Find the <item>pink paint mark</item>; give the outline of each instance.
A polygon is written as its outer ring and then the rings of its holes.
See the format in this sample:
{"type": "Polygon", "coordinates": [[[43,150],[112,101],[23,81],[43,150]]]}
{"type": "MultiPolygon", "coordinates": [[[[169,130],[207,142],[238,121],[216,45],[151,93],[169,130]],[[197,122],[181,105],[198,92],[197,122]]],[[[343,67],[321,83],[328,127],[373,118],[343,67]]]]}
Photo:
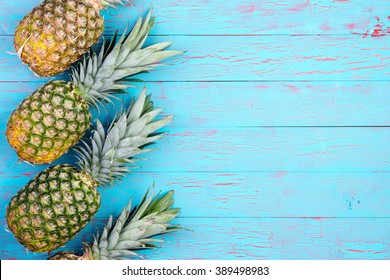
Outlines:
{"type": "Polygon", "coordinates": [[[230,60],[230,58],[223,57],[219,57],[219,59],[223,60],[227,61],[225,60],[230,60]]]}
{"type": "Polygon", "coordinates": [[[193,118],[194,124],[199,125],[201,125],[207,123],[207,119],[203,118],[193,118]]]}
{"type": "Polygon", "coordinates": [[[351,249],[347,249],[347,251],[358,253],[359,253],[374,252],[371,250],[363,250],[351,249]]]}
{"type": "Polygon", "coordinates": [[[187,58],[194,59],[203,59],[207,57],[205,56],[187,56],[187,58]]]}
{"type": "Polygon", "coordinates": [[[30,178],[38,174],[36,173],[38,172],[25,172],[20,174],[23,176],[30,177],[30,178]]]}
{"type": "Polygon", "coordinates": [[[161,90],[161,94],[160,98],[163,100],[167,99],[166,98],[165,94],[166,92],[164,87],[163,86],[161,90]]]}
{"type": "Polygon", "coordinates": [[[232,255],[238,254],[238,252],[230,251],[231,252],[227,252],[227,254],[232,255]]]}
{"type": "Polygon", "coordinates": [[[181,186],[184,188],[202,188],[202,186],[181,186]]]}
{"type": "Polygon", "coordinates": [[[304,3],[303,3],[296,5],[293,7],[288,9],[288,10],[297,12],[301,11],[301,10],[306,8],[310,6],[310,0],[308,0],[304,3]]]}
{"type": "Polygon", "coordinates": [[[277,179],[278,179],[282,178],[288,174],[288,172],[286,171],[279,171],[275,173],[273,177],[277,179]]]}
{"type": "Polygon", "coordinates": [[[350,30],[356,29],[355,28],[355,24],[353,23],[349,23],[351,24],[345,24],[346,27],[350,30]]]}
{"type": "Polygon", "coordinates": [[[229,199],[227,198],[216,198],[212,200],[219,201],[226,201],[229,199]]]}
{"type": "Polygon", "coordinates": [[[182,133],[170,134],[165,134],[168,136],[181,136],[179,137],[184,136],[182,137],[190,136],[194,136],[194,133],[190,131],[186,131],[182,133]]]}
{"type": "Polygon", "coordinates": [[[374,37],[381,37],[390,34],[390,25],[389,27],[385,27],[386,22],[390,19],[390,16],[383,20],[376,16],[375,18],[377,22],[372,28],[368,30],[363,34],[363,38],[365,38],[369,36],[374,37]]]}
{"type": "Polygon", "coordinates": [[[210,86],[210,84],[208,83],[200,83],[199,85],[198,83],[198,88],[202,88],[203,89],[211,87],[210,86]]]}
{"type": "Polygon", "coordinates": [[[208,136],[212,136],[218,133],[217,132],[216,130],[210,130],[212,131],[208,131],[204,133],[208,136]]]}
{"type": "Polygon", "coordinates": [[[334,61],[338,59],[336,58],[324,57],[326,58],[318,58],[315,60],[320,61],[334,61]]]}
{"type": "Polygon", "coordinates": [[[256,245],[254,245],[251,247],[263,249],[266,248],[272,248],[272,245],[264,246],[256,245]]]}
{"type": "Polygon", "coordinates": [[[302,56],[303,59],[310,59],[315,58],[315,56],[302,56]]]}
{"type": "Polygon", "coordinates": [[[379,68],[388,66],[385,64],[379,64],[381,65],[366,66],[362,67],[350,68],[347,70],[355,70],[353,71],[364,69],[366,69],[379,68]]]}
{"type": "Polygon", "coordinates": [[[310,218],[312,219],[320,221],[325,219],[322,217],[314,217],[310,218]]]}
{"type": "Polygon", "coordinates": [[[331,30],[331,28],[329,26],[328,21],[325,21],[320,27],[322,30],[327,31],[331,30]]]}
{"type": "Polygon", "coordinates": [[[261,89],[268,89],[269,87],[270,86],[260,85],[256,85],[256,88],[261,89]]]}
{"type": "MultiPolygon", "coordinates": [[[[252,60],[252,58],[248,58],[246,59],[238,59],[231,62],[234,62],[236,63],[248,61],[252,60]]],[[[227,58],[226,60],[228,60],[227,58]]]]}
{"type": "Polygon", "coordinates": [[[300,89],[297,87],[291,84],[286,84],[286,85],[292,92],[300,94],[298,93],[300,93],[300,89]]]}
{"type": "Polygon", "coordinates": [[[256,9],[254,4],[250,4],[252,5],[247,5],[241,6],[238,8],[238,12],[245,14],[249,13],[253,13],[255,10],[256,9]]]}

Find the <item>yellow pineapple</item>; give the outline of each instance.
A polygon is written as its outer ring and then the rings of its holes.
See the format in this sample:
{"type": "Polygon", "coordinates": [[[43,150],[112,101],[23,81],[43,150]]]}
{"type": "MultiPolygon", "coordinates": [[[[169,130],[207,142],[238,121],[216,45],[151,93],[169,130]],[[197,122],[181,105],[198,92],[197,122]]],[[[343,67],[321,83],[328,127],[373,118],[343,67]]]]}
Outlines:
{"type": "Polygon", "coordinates": [[[14,43],[14,47],[22,61],[29,66],[32,71],[37,75],[43,77],[52,76],[61,73],[66,70],[94,45],[98,40],[102,33],[104,28],[104,21],[100,13],[100,10],[130,1],[122,0],[45,0],[26,15],[19,24],[15,30],[14,43]]]}
{"type": "Polygon", "coordinates": [[[116,93],[121,93],[131,85],[123,83],[123,79],[129,76],[152,69],[157,66],[157,62],[181,53],[177,51],[166,50],[172,42],[158,43],[142,49],[145,41],[154,22],[150,11],[145,20],[139,19],[130,33],[123,35],[116,43],[116,36],[111,40],[107,40],[100,51],[86,56],[73,71],[71,75],[71,82],[61,81],[51,81],[27,97],[15,110],[11,115],[7,125],[6,136],[9,143],[15,150],[20,159],[35,164],[42,164],[51,163],[65,153],[81,139],[88,129],[91,121],[90,106],[98,107],[99,103],[105,101],[109,103],[116,93]]]}
{"type": "Polygon", "coordinates": [[[30,250],[36,252],[45,252],[53,250],[63,245],[85,227],[99,209],[100,205],[100,195],[97,190],[97,186],[107,186],[120,179],[131,170],[130,164],[136,161],[135,156],[152,150],[146,147],[163,136],[158,130],[171,122],[172,117],[155,120],[162,110],[156,109],[144,90],[137,101],[133,100],[128,109],[112,122],[106,130],[98,120],[90,141],[77,149],[79,161],[76,167],[65,164],[54,165],[43,171],[34,178],[11,199],[6,211],[6,217],[8,226],[20,243],[30,250]]]}

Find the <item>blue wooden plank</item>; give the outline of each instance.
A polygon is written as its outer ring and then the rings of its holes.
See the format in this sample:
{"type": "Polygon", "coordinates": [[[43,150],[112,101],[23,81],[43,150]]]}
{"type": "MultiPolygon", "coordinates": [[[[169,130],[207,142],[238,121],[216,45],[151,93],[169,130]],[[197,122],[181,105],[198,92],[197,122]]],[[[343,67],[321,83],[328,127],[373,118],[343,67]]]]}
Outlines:
{"type": "MultiPolygon", "coordinates": [[[[168,41],[175,41],[172,49],[187,50],[186,54],[170,59],[165,63],[170,65],[166,67],[159,67],[150,73],[142,74],[136,77],[147,81],[263,81],[292,80],[296,81],[307,80],[387,80],[390,73],[390,35],[376,38],[364,38],[357,36],[272,36],[259,37],[249,36],[240,37],[232,36],[224,37],[222,45],[220,36],[156,36],[150,38],[147,44],[168,41]]],[[[25,66],[21,62],[17,56],[6,53],[13,51],[12,37],[1,36],[0,41],[0,81],[43,81],[38,78],[25,66]]]]}
{"type": "MultiPolygon", "coordinates": [[[[183,1],[169,0],[152,1],[144,0],[134,0],[135,6],[120,7],[103,12],[107,32],[111,33],[118,28],[122,30],[129,23],[133,23],[140,13],[145,13],[152,4],[157,21],[153,34],[187,35],[202,34],[207,35],[222,34],[342,34],[363,33],[376,23],[375,16],[384,19],[388,16],[390,1],[359,0],[349,1],[315,0],[308,1],[304,0],[276,1],[271,0],[253,1],[215,0],[208,1],[190,0],[183,1]]],[[[0,5],[0,33],[11,35],[16,27],[17,23],[36,5],[41,1],[37,0],[25,0],[13,1],[1,0],[0,5]]]]}
{"type": "MultiPolygon", "coordinates": [[[[137,88],[129,90],[129,94],[118,97],[121,101],[116,103],[119,108],[123,99],[126,104],[134,96],[138,96],[142,87],[147,85],[147,90],[151,94],[156,107],[165,108],[164,115],[171,114],[177,117],[171,126],[195,127],[274,126],[381,126],[390,125],[390,102],[387,91],[390,85],[389,81],[337,82],[240,82],[236,83],[222,82],[185,83],[181,82],[147,83],[136,83],[137,88]]],[[[8,105],[0,107],[0,129],[4,130],[6,122],[14,108],[30,93],[39,88],[44,82],[12,83],[0,83],[0,99],[8,105]]],[[[99,116],[102,120],[108,118],[103,110],[99,116]]]]}
{"type": "MultiPolygon", "coordinates": [[[[353,218],[349,219],[302,219],[286,218],[282,219],[234,218],[183,218],[174,220],[188,230],[174,233],[164,236],[165,241],[159,249],[139,252],[146,259],[168,260],[215,259],[223,260],[280,259],[354,259],[377,260],[390,258],[390,226],[389,219],[378,218],[370,219],[353,218]]],[[[46,259],[49,254],[42,254],[26,253],[24,248],[12,237],[11,233],[0,231],[0,240],[7,240],[0,252],[0,259],[46,259]]],[[[89,241],[96,230],[104,225],[104,220],[95,220],[74,239],[67,244],[62,250],[80,250],[83,241],[89,241]]],[[[0,220],[0,224],[4,224],[4,220],[0,220]]]]}
{"type": "MultiPolygon", "coordinates": [[[[99,190],[102,195],[102,202],[101,209],[97,217],[103,218],[118,210],[118,205],[125,205],[131,195],[134,199],[134,203],[138,203],[147,187],[156,184],[156,189],[164,191],[175,190],[175,199],[182,209],[182,217],[274,217],[390,217],[390,206],[388,202],[390,198],[390,173],[373,173],[369,172],[361,173],[305,173],[283,172],[241,172],[229,173],[207,172],[146,172],[136,171],[111,188],[99,190]]],[[[2,200],[0,200],[0,217],[5,217],[5,210],[10,200],[36,173],[31,170],[23,174],[9,171],[1,175],[0,190],[2,200]]]]}
{"type": "MultiPolygon", "coordinates": [[[[154,4],[157,21],[148,44],[168,40],[175,40],[174,48],[189,51],[184,55],[169,61],[168,66],[138,77],[152,82],[145,83],[156,93],[156,105],[166,107],[166,114],[174,114],[177,120],[169,127],[167,137],[157,144],[158,150],[149,155],[150,161],[141,162],[142,167],[115,188],[102,190],[103,202],[96,219],[79,235],[64,248],[76,251],[110,212],[117,214],[130,195],[138,201],[153,178],[162,190],[175,189],[177,204],[184,210],[179,223],[190,230],[165,236],[167,242],[162,249],[144,253],[146,258],[157,259],[390,259],[389,160],[389,125],[388,81],[390,56],[388,23],[373,30],[375,24],[388,17],[389,1],[333,1],[329,0],[257,1],[186,1],[162,0],[154,4]],[[380,126],[375,128],[342,126],[380,126]]],[[[4,133],[7,116],[24,95],[46,80],[34,77],[12,52],[12,34],[18,20],[39,1],[22,0],[15,2],[0,0],[0,135],[1,160],[0,165],[0,224],[4,226],[5,207],[11,196],[44,166],[17,165],[17,157],[5,141],[4,133]]],[[[150,1],[138,0],[135,6],[104,12],[107,25],[105,34],[112,34],[115,28],[122,28],[148,9],[150,1]]],[[[9,232],[0,231],[0,259],[44,259],[47,255],[26,253],[9,232]]],[[[62,162],[75,162],[70,154],[63,157],[62,162]]]]}
{"type": "MultiPolygon", "coordinates": [[[[189,171],[247,172],[272,171],[343,172],[390,171],[389,158],[390,128],[322,127],[281,127],[277,128],[271,127],[265,128],[261,127],[205,128],[167,127],[165,137],[156,144],[157,150],[139,157],[150,159],[139,163],[144,171],[162,171],[166,172],[189,171]]],[[[0,147],[3,151],[0,164],[0,169],[5,170],[9,168],[18,172],[23,172],[27,169],[31,170],[30,166],[24,163],[18,164],[18,159],[15,152],[8,145],[5,138],[0,138],[0,147]]],[[[73,162],[74,158],[69,155],[62,158],[57,162],[73,162]]]]}

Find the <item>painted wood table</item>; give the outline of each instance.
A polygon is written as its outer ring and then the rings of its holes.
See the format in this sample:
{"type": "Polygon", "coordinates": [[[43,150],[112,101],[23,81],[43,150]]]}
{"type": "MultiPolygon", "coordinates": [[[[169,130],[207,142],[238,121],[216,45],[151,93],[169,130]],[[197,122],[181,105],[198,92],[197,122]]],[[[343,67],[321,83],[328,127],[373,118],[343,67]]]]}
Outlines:
{"type": "MultiPolygon", "coordinates": [[[[154,181],[158,190],[175,189],[176,205],[183,210],[177,222],[189,230],[166,235],[161,249],[140,252],[146,259],[390,259],[390,43],[390,1],[346,0],[239,1],[227,0],[169,0],[149,1],[135,0],[135,7],[129,5],[105,12],[107,36],[132,24],[139,15],[147,12],[152,1],[157,20],[148,44],[165,40],[174,40],[174,48],[187,51],[184,55],[167,61],[166,66],[150,73],[137,76],[142,82],[138,82],[126,99],[138,94],[145,84],[153,94],[156,106],[165,108],[165,114],[175,114],[175,120],[168,129],[166,137],[155,146],[159,149],[148,156],[149,160],[141,162],[141,167],[115,187],[102,190],[102,206],[95,218],[76,238],[65,245],[66,250],[78,250],[82,241],[89,240],[110,213],[118,214],[131,196],[138,203],[145,191],[154,181]]],[[[45,166],[32,166],[18,162],[17,156],[7,143],[4,135],[7,119],[19,102],[47,80],[35,77],[13,53],[13,32],[18,22],[39,0],[14,1],[0,0],[0,119],[1,125],[0,198],[0,259],[46,259],[47,255],[27,252],[5,228],[5,208],[12,196],[45,166]]],[[[63,156],[60,162],[75,162],[73,154],[63,156]]]]}

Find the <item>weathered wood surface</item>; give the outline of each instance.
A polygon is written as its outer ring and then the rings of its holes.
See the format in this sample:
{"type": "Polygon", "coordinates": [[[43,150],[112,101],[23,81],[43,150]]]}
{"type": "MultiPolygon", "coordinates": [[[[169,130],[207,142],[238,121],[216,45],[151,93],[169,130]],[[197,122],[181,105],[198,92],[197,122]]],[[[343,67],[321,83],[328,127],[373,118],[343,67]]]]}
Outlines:
{"type": "MultiPolygon", "coordinates": [[[[375,127],[375,128],[322,127],[306,128],[282,127],[278,128],[272,127],[261,128],[256,127],[242,128],[198,128],[168,127],[166,137],[158,142],[157,146],[158,150],[139,157],[151,159],[140,163],[144,171],[162,171],[166,172],[187,171],[249,172],[266,171],[274,172],[278,171],[337,172],[341,171],[350,172],[362,172],[366,171],[377,172],[390,171],[389,158],[390,128],[375,127]]],[[[9,167],[19,171],[38,168],[30,168],[28,164],[18,164],[16,153],[9,148],[5,138],[0,138],[0,146],[5,160],[0,162],[0,168],[5,169],[9,167]]],[[[73,160],[70,156],[66,160],[73,160]]],[[[60,162],[66,161],[64,157],[60,162]]]]}
{"type": "MultiPolygon", "coordinates": [[[[157,190],[167,191],[175,189],[176,205],[182,207],[182,217],[215,218],[244,217],[260,218],[271,217],[275,218],[286,217],[362,217],[367,218],[386,217],[390,211],[390,192],[388,187],[390,180],[388,173],[338,173],[278,172],[240,172],[228,173],[206,172],[147,172],[135,171],[114,188],[100,189],[102,196],[102,207],[97,216],[103,218],[118,211],[118,205],[125,205],[131,195],[134,199],[134,203],[138,203],[146,190],[154,182],[157,190]]],[[[35,174],[35,172],[26,174],[14,173],[1,176],[2,200],[0,200],[0,217],[4,216],[8,202],[21,186],[25,185],[35,174]]]]}
{"type": "MultiPolygon", "coordinates": [[[[152,2],[157,20],[148,44],[169,40],[175,41],[173,49],[188,50],[185,55],[167,61],[166,66],[136,77],[144,80],[124,98],[127,103],[145,85],[153,96],[156,106],[166,108],[164,115],[175,114],[175,120],[167,129],[166,137],[157,143],[157,150],[143,157],[151,160],[138,162],[141,167],[114,188],[102,189],[102,206],[92,223],[63,249],[79,250],[82,241],[89,240],[110,214],[118,214],[131,196],[137,204],[147,188],[155,181],[157,190],[175,190],[176,206],[183,208],[181,218],[176,221],[189,230],[167,235],[161,249],[140,253],[148,259],[390,259],[390,106],[389,87],[390,37],[389,20],[379,28],[376,24],[390,16],[390,1],[342,1],[320,0],[266,1],[200,0],[161,0],[152,2]]],[[[38,1],[0,1],[0,136],[0,226],[5,227],[5,208],[10,198],[36,174],[47,167],[18,164],[16,154],[8,145],[4,136],[8,116],[21,100],[45,82],[31,73],[12,52],[12,33],[18,22],[38,1]]],[[[106,23],[106,34],[111,35],[116,28],[122,29],[150,7],[151,1],[136,0],[136,7],[128,6],[104,12],[106,23]]],[[[48,255],[27,253],[8,231],[0,230],[0,259],[45,259],[48,255]]],[[[62,158],[59,162],[75,163],[71,153],[62,158]]]]}
{"type": "MultiPolygon", "coordinates": [[[[172,114],[177,116],[171,126],[176,127],[243,127],[266,126],[390,126],[390,100],[388,90],[390,86],[390,81],[333,81],[328,82],[209,82],[189,83],[185,82],[141,83],[134,84],[138,87],[130,90],[127,96],[119,96],[118,107],[122,101],[128,102],[132,97],[138,95],[143,86],[147,86],[148,92],[152,94],[157,107],[165,108],[164,114],[172,114]]],[[[16,106],[28,95],[40,87],[44,83],[43,81],[19,83],[12,82],[0,83],[0,95],[2,99],[8,106],[0,106],[0,124],[5,125],[9,116],[16,106]]],[[[102,110],[100,118],[104,118],[106,112],[102,110]]]]}
{"type": "MultiPolygon", "coordinates": [[[[278,219],[240,218],[228,218],[222,219],[206,218],[181,218],[176,221],[189,230],[171,234],[164,237],[165,241],[159,249],[139,252],[142,257],[148,259],[234,259],[238,260],[249,259],[363,259],[390,259],[390,248],[388,244],[390,228],[389,219],[364,219],[359,218],[349,219],[340,218],[332,219],[324,218],[308,219],[282,218],[278,219]]],[[[7,241],[0,251],[0,259],[15,259],[15,251],[24,252],[17,255],[17,259],[46,259],[48,254],[25,253],[23,247],[14,239],[9,238],[9,233],[0,230],[0,238],[7,241]]],[[[102,228],[104,221],[94,220],[75,238],[65,248],[79,251],[83,240],[91,241],[91,234],[96,234],[96,227],[102,228]]]]}
{"type": "MultiPolygon", "coordinates": [[[[349,0],[285,0],[281,1],[265,0],[236,1],[232,0],[162,0],[158,1],[136,0],[133,8],[130,4],[125,8],[111,9],[103,13],[106,25],[106,30],[111,34],[117,29],[123,30],[128,24],[132,24],[139,15],[146,12],[152,4],[157,18],[156,27],[151,34],[186,35],[258,35],[265,34],[269,35],[280,34],[346,34],[363,33],[377,23],[375,16],[385,20],[389,15],[390,0],[379,1],[349,0]]],[[[12,35],[18,23],[28,11],[32,9],[39,1],[24,0],[14,1],[2,0],[0,14],[0,34],[12,35]]]]}
{"type": "MultiPolygon", "coordinates": [[[[223,37],[217,36],[155,36],[148,41],[146,45],[166,41],[175,41],[171,49],[186,50],[187,54],[170,59],[167,63],[169,67],[159,67],[151,73],[136,76],[146,81],[245,81],[292,80],[296,81],[309,80],[385,80],[390,74],[390,35],[376,38],[357,36],[247,36],[240,37],[232,36],[223,37]]],[[[17,75],[19,81],[31,81],[37,79],[27,67],[22,64],[18,57],[14,54],[12,37],[2,36],[0,40],[0,68],[1,74],[0,81],[13,81],[17,75]]]]}

